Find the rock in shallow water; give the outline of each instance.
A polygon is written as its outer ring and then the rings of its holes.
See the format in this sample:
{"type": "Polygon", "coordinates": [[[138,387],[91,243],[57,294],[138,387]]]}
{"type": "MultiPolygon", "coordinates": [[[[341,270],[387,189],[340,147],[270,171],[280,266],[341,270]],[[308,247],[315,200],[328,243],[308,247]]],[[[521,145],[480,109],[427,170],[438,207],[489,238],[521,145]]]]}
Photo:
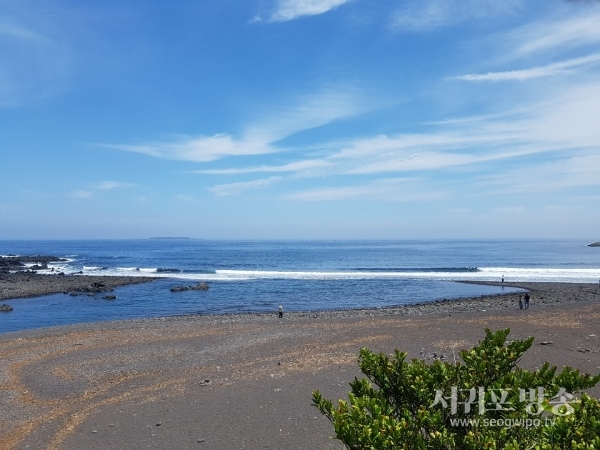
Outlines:
{"type": "Polygon", "coordinates": [[[189,287],[187,286],[176,286],[172,288],[169,290],[172,292],[180,292],[189,290],[189,287]]]}
{"type": "Polygon", "coordinates": [[[208,290],[209,287],[207,283],[203,282],[201,282],[194,286],[191,286],[190,289],[193,290],[208,290]]]}
{"type": "Polygon", "coordinates": [[[1,306],[0,304],[0,312],[9,312],[13,310],[13,309],[10,305],[6,304],[2,304],[1,306]]]}
{"type": "Polygon", "coordinates": [[[200,290],[204,291],[209,289],[208,283],[202,282],[192,286],[176,286],[171,288],[170,291],[173,292],[179,292],[191,290],[200,290]]]}

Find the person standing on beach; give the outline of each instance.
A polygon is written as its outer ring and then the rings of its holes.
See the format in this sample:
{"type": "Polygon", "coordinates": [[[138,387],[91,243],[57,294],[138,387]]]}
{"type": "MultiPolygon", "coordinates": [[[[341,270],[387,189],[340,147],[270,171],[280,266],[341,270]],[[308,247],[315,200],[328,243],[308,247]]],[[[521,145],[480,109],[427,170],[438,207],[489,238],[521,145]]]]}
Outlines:
{"type": "Polygon", "coordinates": [[[519,294],[519,300],[518,305],[519,303],[519,309],[522,310],[523,308],[523,303],[522,296],[523,295],[519,294]]]}
{"type": "Polygon", "coordinates": [[[527,292],[525,295],[524,300],[525,298],[525,309],[529,309],[530,297],[529,293],[527,292]]]}
{"type": "Polygon", "coordinates": [[[278,314],[279,318],[283,318],[283,306],[280,305],[278,310],[278,314]]]}

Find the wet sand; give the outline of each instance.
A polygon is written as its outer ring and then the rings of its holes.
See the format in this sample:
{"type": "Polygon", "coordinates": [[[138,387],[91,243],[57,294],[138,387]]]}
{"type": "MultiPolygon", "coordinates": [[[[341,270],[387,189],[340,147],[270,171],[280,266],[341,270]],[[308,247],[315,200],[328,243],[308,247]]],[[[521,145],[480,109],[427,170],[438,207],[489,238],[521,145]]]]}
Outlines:
{"type": "MultiPolygon", "coordinates": [[[[220,316],[186,316],[88,324],[0,334],[0,449],[140,449],[144,448],[203,449],[323,449],[344,447],[333,437],[332,425],[311,406],[311,390],[318,389],[329,398],[345,398],[350,380],[360,375],[356,362],[360,347],[391,353],[396,348],[430,361],[435,357],[451,360],[458,350],[472,346],[484,337],[484,328],[512,328],[510,339],[536,336],[536,341],[519,365],[532,369],[547,361],[560,367],[568,365],[589,373],[600,373],[600,292],[597,285],[585,284],[528,283],[516,285],[531,290],[531,309],[522,312],[517,305],[518,293],[397,308],[284,314],[282,321],[274,315],[246,314],[220,316]],[[551,345],[539,345],[543,341],[553,341],[551,345]]],[[[598,386],[590,394],[600,396],[598,386]]]]}

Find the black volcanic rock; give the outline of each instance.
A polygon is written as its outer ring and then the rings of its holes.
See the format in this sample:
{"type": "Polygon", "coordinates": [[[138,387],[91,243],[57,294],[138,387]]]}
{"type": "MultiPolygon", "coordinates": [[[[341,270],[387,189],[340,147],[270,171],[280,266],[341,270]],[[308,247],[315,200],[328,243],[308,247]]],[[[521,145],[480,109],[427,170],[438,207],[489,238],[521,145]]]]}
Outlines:
{"type": "Polygon", "coordinates": [[[186,291],[190,289],[188,286],[175,286],[170,289],[171,292],[181,292],[186,291]]]}
{"type": "Polygon", "coordinates": [[[198,290],[205,291],[209,289],[208,283],[202,282],[195,285],[189,286],[176,286],[171,288],[170,291],[173,292],[180,292],[192,290],[198,290]]]}
{"type": "Polygon", "coordinates": [[[587,245],[590,247],[600,247],[600,242],[596,242],[594,243],[587,245]]]}
{"type": "Polygon", "coordinates": [[[16,298],[33,297],[57,293],[78,293],[82,295],[101,293],[107,293],[120,286],[151,282],[158,278],[150,277],[106,276],[72,275],[58,274],[29,274],[19,271],[12,273],[0,273],[0,301],[16,298]]]}
{"type": "Polygon", "coordinates": [[[0,257],[0,272],[17,271],[22,270],[26,263],[36,263],[32,268],[33,270],[46,269],[48,264],[54,262],[63,262],[67,260],[53,256],[48,256],[36,255],[34,256],[4,256],[0,257]]]}

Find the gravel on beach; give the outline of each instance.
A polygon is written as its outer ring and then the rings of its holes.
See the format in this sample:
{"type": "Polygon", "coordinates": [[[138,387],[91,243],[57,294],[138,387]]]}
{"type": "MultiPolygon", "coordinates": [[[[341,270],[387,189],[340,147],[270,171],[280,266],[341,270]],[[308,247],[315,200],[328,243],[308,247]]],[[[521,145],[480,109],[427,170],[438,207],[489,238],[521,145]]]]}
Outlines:
{"type": "MultiPolygon", "coordinates": [[[[470,348],[485,337],[484,328],[494,330],[510,328],[509,340],[536,337],[532,346],[519,361],[519,367],[534,370],[546,362],[559,367],[568,366],[585,373],[600,374],[600,285],[596,283],[500,282],[459,281],[507,288],[498,294],[385,307],[315,311],[286,311],[281,319],[276,313],[195,314],[78,324],[0,333],[0,450],[112,450],[153,448],[164,449],[240,450],[244,449],[341,450],[344,446],[334,438],[333,425],[310,404],[313,389],[334,401],[348,398],[349,382],[362,375],[357,364],[360,348],[391,354],[395,348],[429,364],[460,361],[460,350],[470,348]],[[531,296],[530,309],[519,309],[519,297],[527,292],[531,296]]],[[[73,294],[109,292],[121,286],[151,282],[164,278],[99,276],[58,273],[66,260],[53,256],[11,256],[0,256],[0,314],[28,321],[27,315],[3,302],[13,299],[61,293],[73,294]]],[[[600,385],[587,392],[600,399],[600,385]]],[[[148,290],[165,290],[165,284],[155,283],[148,290]]]]}
{"type": "MultiPolygon", "coordinates": [[[[285,313],[283,320],[272,314],[193,315],[84,324],[0,334],[0,448],[10,450],[29,448],[54,450],[162,448],[243,449],[247,448],[298,449],[341,449],[330,424],[311,404],[311,390],[317,389],[330,399],[346,398],[350,381],[360,374],[357,363],[358,350],[363,347],[391,354],[395,348],[408,352],[409,358],[450,361],[457,357],[459,350],[471,347],[484,337],[484,328],[511,328],[510,340],[534,336],[537,340],[518,365],[532,369],[547,361],[560,367],[568,365],[587,373],[600,373],[600,291],[597,285],[560,283],[519,283],[512,286],[528,289],[532,298],[530,310],[518,310],[518,293],[394,308],[285,313]]],[[[589,392],[598,398],[598,386],[589,392]]]]}

